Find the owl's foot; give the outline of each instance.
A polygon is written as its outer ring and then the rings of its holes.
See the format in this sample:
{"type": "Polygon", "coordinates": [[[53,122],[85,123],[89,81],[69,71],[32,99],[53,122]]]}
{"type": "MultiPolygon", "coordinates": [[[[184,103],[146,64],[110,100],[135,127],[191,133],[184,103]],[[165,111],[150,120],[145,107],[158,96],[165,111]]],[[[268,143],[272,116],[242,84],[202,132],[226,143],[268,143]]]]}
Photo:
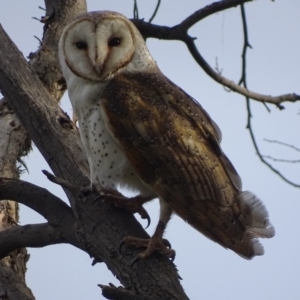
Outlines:
{"type": "Polygon", "coordinates": [[[129,247],[146,248],[146,250],[137,255],[131,263],[131,267],[132,266],[138,261],[142,259],[144,259],[148,257],[154,252],[158,252],[163,255],[165,255],[173,262],[175,258],[176,254],[175,250],[171,249],[171,245],[167,239],[157,238],[159,237],[153,236],[152,238],[148,239],[143,239],[129,236],[124,238],[120,244],[119,249],[119,250],[124,246],[129,247]]]}
{"type": "Polygon", "coordinates": [[[148,228],[151,222],[150,216],[149,215],[142,205],[147,202],[153,199],[155,197],[151,196],[147,197],[139,196],[128,198],[124,197],[123,195],[119,193],[114,191],[112,192],[108,191],[110,192],[104,192],[101,196],[96,198],[95,200],[101,198],[104,202],[113,204],[116,207],[124,209],[132,213],[138,213],[141,217],[142,219],[146,219],[148,223],[146,227],[147,228],[148,228]]]}
{"type": "Polygon", "coordinates": [[[80,192],[85,196],[89,196],[91,193],[96,192],[97,192],[97,189],[94,184],[92,184],[88,186],[84,186],[80,188],[80,192]]]}

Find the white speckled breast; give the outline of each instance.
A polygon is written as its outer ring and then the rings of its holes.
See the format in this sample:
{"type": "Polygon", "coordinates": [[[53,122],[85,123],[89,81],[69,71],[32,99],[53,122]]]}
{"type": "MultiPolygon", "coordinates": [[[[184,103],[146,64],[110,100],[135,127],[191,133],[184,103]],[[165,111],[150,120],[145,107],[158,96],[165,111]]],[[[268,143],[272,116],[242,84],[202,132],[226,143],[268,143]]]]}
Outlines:
{"type": "MultiPolygon", "coordinates": [[[[81,138],[85,148],[90,168],[90,178],[93,185],[98,183],[105,188],[112,188],[125,187],[137,191],[141,194],[146,195],[153,193],[151,187],[145,184],[136,173],[132,165],[126,156],[121,146],[109,132],[107,124],[107,118],[101,106],[101,94],[107,84],[93,83],[87,81],[78,88],[78,77],[76,83],[76,87],[74,83],[70,97],[73,108],[78,119],[81,138]]],[[[69,79],[68,86],[72,85],[72,80],[69,79]]]]}

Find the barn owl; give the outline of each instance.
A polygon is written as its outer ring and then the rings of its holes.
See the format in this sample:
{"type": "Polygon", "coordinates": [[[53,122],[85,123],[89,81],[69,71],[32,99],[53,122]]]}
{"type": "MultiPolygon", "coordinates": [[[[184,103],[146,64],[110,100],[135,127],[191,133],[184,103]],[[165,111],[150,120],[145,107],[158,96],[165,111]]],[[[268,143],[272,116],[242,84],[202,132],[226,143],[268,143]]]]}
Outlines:
{"type": "Polygon", "coordinates": [[[123,206],[141,207],[143,203],[159,197],[160,205],[160,219],[153,236],[146,240],[135,237],[125,237],[124,242],[127,246],[143,247],[147,249],[138,255],[138,259],[145,258],[155,251],[162,253],[173,259],[176,253],[162,236],[173,212],[197,230],[215,242],[247,259],[265,253],[257,238],[272,238],[275,233],[274,228],[269,221],[268,212],[260,200],[249,191],[242,191],[242,181],[233,166],[220,147],[221,133],[217,125],[199,103],[163,75],[148,50],[143,38],[133,23],[119,13],[107,11],[85,13],[77,17],[64,29],[59,44],[59,58],[63,74],[66,80],[70,99],[79,123],[80,134],[89,163],[91,183],[108,191],[112,191],[124,187],[136,191],[138,195],[127,201],[115,196],[116,203],[123,202],[123,206]]]}

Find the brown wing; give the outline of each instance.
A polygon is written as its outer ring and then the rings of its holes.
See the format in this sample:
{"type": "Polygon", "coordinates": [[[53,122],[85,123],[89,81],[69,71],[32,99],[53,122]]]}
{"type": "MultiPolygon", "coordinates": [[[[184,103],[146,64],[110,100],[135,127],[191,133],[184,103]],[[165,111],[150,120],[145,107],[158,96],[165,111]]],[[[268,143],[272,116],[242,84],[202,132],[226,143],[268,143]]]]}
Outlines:
{"type": "Polygon", "coordinates": [[[213,240],[249,259],[263,249],[255,250],[251,238],[246,232],[247,225],[244,220],[239,203],[241,188],[240,178],[232,165],[221,149],[219,143],[221,139],[220,131],[216,125],[202,107],[183,91],[161,74],[149,74],[119,75],[111,81],[105,90],[102,101],[110,123],[110,129],[118,142],[122,144],[129,159],[143,180],[154,188],[157,194],[167,202],[177,214],[202,233],[213,240]]]}

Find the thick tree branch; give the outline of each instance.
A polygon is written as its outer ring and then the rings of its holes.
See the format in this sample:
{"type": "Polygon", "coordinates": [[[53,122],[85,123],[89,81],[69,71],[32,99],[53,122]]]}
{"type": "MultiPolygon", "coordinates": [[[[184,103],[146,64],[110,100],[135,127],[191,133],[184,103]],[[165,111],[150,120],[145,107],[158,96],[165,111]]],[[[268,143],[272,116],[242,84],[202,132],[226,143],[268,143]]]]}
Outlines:
{"type": "Polygon", "coordinates": [[[0,232],[0,259],[1,259],[8,255],[10,252],[23,247],[33,247],[35,248],[40,247],[44,247],[50,245],[62,243],[66,243],[68,241],[60,234],[61,233],[48,223],[42,224],[32,224],[23,226],[19,226],[11,227],[7,229],[0,232]]]}
{"type": "MultiPolygon", "coordinates": [[[[0,88],[28,131],[30,136],[50,166],[55,175],[67,181],[76,186],[89,185],[89,170],[81,146],[77,130],[71,123],[67,126],[60,120],[66,118],[57,104],[53,101],[36,76],[9,38],[0,27],[0,55],[2,59],[0,63],[0,88]]],[[[76,198],[70,192],[66,191],[73,208],[77,213],[77,220],[80,225],[74,229],[79,244],[83,245],[87,252],[98,260],[103,260],[111,271],[119,278],[125,288],[130,288],[130,291],[144,299],[188,299],[180,285],[176,268],[166,257],[155,255],[144,261],[140,262],[131,269],[130,263],[138,253],[138,249],[128,249],[121,254],[117,251],[120,241],[126,236],[149,237],[130,213],[116,209],[105,203],[94,201],[95,193],[88,196],[82,200],[76,198]]]]}
{"type": "Polygon", "coordinates": [[[184,42],[187,46],[192,56],[199,65],[212,79],[233,91],[260,102],[265,102],[273,104],[277,106],[281,109],[284,108],[280,103],[287,102],[295,102],[300,100],[300,95],[293,93],[276,96],[265,95],[253,92],[216,72],[206,61],[202,56],[196,46],[193,38],[188,35],[188,29],[195,24],[206,17],[223,10],[251,1],[252,0],[225,0],[213,3],[197,11],[188,17],[178,25],[171,27],[155,25],[139,20],[133,19],[132,22],[137,26],[144,38],[156,38],[166,40],[178,40],[184,42]]]}
{"type": "MultiPolygon", "coordinates": [[[[45,189],[24,181],[13,179],[0,178],[0,200],[8,198],[23,204],[29,207],[39,213],[49,221],[49,229],[51,225],[55,229],[54,233],[58,236],[49,236],[45,238],[51,239],[52,238],[59,239],[63,242],[71,244],[76,247],[85,251],[87,250],[84,244],[82,244],[76,235],[76,230],[79,226],[74,216],[71,208],[63,201],[45,189]]],[[[0,237],[0,254],[1,256],[3,244],[0,237]]],[[[19,249],[17,242],[12,245],[17,247],[11,250],[19,249]]],[[[28,229],[38,231],[38,227],[30,228],[28,229]]],[[[34,247],[30,244],[25,244],[22,246],[30,247],[34,247]]],[[[12,230],[16,230],[21,227],[13,227],[12,230]]],[[[44,233],[37,233],[37,239],[40,234],[44,233]]],[[[1,238],[1,231],[0,236],[1,238]]]]}
{"type": "Polygon", "coordinates": [[[29,207],[34,210],[40,214],[52,224],[57,224],[62,218],[69,217],[73,217],[72,211],[68,205],[60,199],[45,189],[24,181],[13,179],[0,178],[0,200],[6,199],[10,199],[23,204],[29,207]]]}

